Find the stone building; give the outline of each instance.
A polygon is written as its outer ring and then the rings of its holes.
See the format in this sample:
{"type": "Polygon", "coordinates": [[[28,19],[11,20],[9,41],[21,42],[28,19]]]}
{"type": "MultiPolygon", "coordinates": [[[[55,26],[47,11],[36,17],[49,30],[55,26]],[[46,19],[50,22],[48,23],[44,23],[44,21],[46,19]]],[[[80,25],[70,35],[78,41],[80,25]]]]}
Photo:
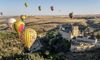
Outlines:
{"type": "Polygon", "coordinates": [[[79,27],[78,26],[74,26],[70,24],[66,24],[68,25],[61,25],[59,28],[59,32],[62,36],[64,38],[69,40],[80,35],[79,27]]]}

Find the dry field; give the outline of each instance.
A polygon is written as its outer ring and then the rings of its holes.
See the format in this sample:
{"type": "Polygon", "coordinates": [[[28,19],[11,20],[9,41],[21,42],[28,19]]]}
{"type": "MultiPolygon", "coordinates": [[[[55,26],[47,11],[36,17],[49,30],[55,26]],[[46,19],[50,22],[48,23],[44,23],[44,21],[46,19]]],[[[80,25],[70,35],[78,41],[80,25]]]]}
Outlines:
{"type": "MultiPolygon", "coordinates": [[[[72,23],[77,22],[84,24],[85,24],[86,20],[82,19],[69,19],[65,17],[55,16],[32,16],[34,17],[31,16],[29,17],[25,20],[26,22],[26,27],[30,27],[35,29],[37,31],[41,33],[47,31],[56,27],[61,24],[71,23],[70,22],[72,23]]],[[[1,27],[3,28],[0,28],[1,29],[6,27],[6,22],[8,18],[1,18],[0,21],[0,27],[1,27]],[[5,27],[3,27],[3,26],[4,26],[5,27]]],[[[15,17],[17,21],[18,19],[19,21],[19,17],[15,17]]]]}
{"type": "MultiPolygon", "coordinates": [[[[17,38],[17,33],[16,35],[15,31],[11,31],[4,28],[8,27],[6,26],[6,22],[8,18],[7,16],[7,18],[3,17],[5,18],[0,18],[0,60],[43,60],[45,59],[41,56],[38,56],[40,55],[35,53],[29,54],[25,54],[21,51],[23,51],[23,47],[20,41],[21,40],[17,38]]],[[[61,24],[65,24],[71,22],[78,22],[84,24],[85,24],[86,20],[84,19],[69,19],[65,17],[55,16],[32,16],[34,17],[29,17],[25,20],[26,22],[26,27],[28,27],[32,28],[36,30],[39,36],[41,36],[41,35],[49,30],[50,30],[56,27],[61,24]]],[[[96,60],[100,59],[100,51],[98,50],[95,51],[87,52],[78,53],[74,53],[70,52],[63,54],[62,53],[57,55],[56,57],[55,55],[55,58],[60,57],[64,58],[64,60],[65,60],[65,58],[66,56],[66,59],[71,60],[96,60]]],[[[19,17],[14,17],[18,20],[19,20],[19,17]]],[[[99,18],[98,21],[100,21],[99,18]]],[[[57,60],[59,59],[54,59],[57,60]]],[[[60,58],[59,60],[61,60],[60,58]]]]}

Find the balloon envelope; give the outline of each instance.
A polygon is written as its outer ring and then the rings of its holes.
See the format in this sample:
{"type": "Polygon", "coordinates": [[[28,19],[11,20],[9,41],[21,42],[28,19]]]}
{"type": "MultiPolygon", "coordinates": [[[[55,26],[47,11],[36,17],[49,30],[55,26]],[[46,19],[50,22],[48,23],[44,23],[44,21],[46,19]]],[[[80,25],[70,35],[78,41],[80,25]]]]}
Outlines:
{"type": "Polygon", "coordinates": [[[22,19],[26,19],[28,17],[25,15],[21,15],[20,18],[22,19]]]}
{"type": "Polygon", "coordinates": [[[13,28],[13,24],[17,21],[16,20],[15,18],[11,18],[7,20],[7,23],[8,27],[13,28]]]}
{"type": "Polygon", "coordinates": [[[28,5],[25,1],[25,4],[24,4],[27,9],[28,5]]]}
{"type": "Polygon", "coordinates": [[[53,6],[50,7],[52,12],[53,10],[54,12],[54,7],[53,6]]]}
{"type": "Polygon", "coordinates": [[[38,6],[38,10],[41,11],[41,6],[38,6]]]}
{"type": "Polygon", "coordinates": [[[37,35],[36,31],[30,28],[26,28],[21,34],[22,40],[23,45],[24,43],[24,47],[30,49],[30,48],[35,41],[37,37],[37,35]]]}
{"type": "Polygon", "coordinates": [[[23,21],[19,20],[20,21],[17,21],[14,23],[14,27],[15,31],[19,34],[25,29],[25,23],[23,21]]]}
{"type": "Polygon", "coordinates": [[[3,12],[0,12],[1,17],[3,14],[3,12]]]}

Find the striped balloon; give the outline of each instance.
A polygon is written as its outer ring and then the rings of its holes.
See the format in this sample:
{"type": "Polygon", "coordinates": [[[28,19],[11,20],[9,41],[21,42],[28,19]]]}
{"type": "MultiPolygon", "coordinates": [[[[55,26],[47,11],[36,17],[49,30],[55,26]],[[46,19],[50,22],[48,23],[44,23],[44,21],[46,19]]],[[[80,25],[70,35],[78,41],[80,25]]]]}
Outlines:
{"type": "Polygon", "coordinates": [[[32,45],[35,41],[37,37],[37,35],[36,31],[30,28],[26,28],[21,34],[22,42],[24,45],[24,47],[30,49],[32,45]]]}
{"type": "Polygon", "coordinates": [[[15,30],[18,34],[19,36],[20,34],[25,28],[25,23],[20,20],[18,22],[17,20],[14,24],[14,28],[15,30]]]}

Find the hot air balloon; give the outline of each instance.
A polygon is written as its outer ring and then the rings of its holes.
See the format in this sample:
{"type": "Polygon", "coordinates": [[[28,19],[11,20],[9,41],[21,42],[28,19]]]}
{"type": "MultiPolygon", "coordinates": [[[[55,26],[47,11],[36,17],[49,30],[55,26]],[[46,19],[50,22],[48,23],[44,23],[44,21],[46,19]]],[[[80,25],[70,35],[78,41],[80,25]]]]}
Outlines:
{"type": "Polygon", "coordinates": [[[22,41],[20,41],[24,44],[24,48],[28,49],[29,50],[30,50],[32,46],[35,42],[37,37],[37,34],[35,30],[30,28],[26,28],[21,34],[22,41]]]}
{"type": "Polygon", "coordinates": [[[21,15],[20,18],[24,23],[26,21],[24,20],[28,17],[25,15],[21,15]]]}
{"type": "Polygon", "coordinates": [[[24,5],[27,9],[28,6],[28,3],[25,2],[24,5]]]}
{"type": "Polygon", "coordinates": [[[38,6],[38,10],[41,11],[41,6],[38,6]]]}
{"type": "Polygon", "coordinates": [[[54,11],[54,7],[52,6],[50,7],[51,11],[54,11]]]}
{"type": "Polygon", "coordinates": [[[3,12],[0,12],[1,17],[3,14],[3,12]]]}
{"type": "Polygon", "coordinates": [[[72,20],[73,16],[73,12],[72,12],[70,13],[69,14],[69,18],[71,18],[72,20]]]}
{"type": "Polygon", "coordinates": [[[14,24],[14,28],[17,33],[18,33],[20,39],[20,37],[21,32],[25,29],[25,22],[24,22],[21,20],[17,20],[14,24]]]}
{"type": "Polygon", "coordinates": [[[14,18],[10,18],[9,20],[8,18],[7,24],[10,29],[13,29],[13,25],[16,21],[16,19],[14,18]]]}

